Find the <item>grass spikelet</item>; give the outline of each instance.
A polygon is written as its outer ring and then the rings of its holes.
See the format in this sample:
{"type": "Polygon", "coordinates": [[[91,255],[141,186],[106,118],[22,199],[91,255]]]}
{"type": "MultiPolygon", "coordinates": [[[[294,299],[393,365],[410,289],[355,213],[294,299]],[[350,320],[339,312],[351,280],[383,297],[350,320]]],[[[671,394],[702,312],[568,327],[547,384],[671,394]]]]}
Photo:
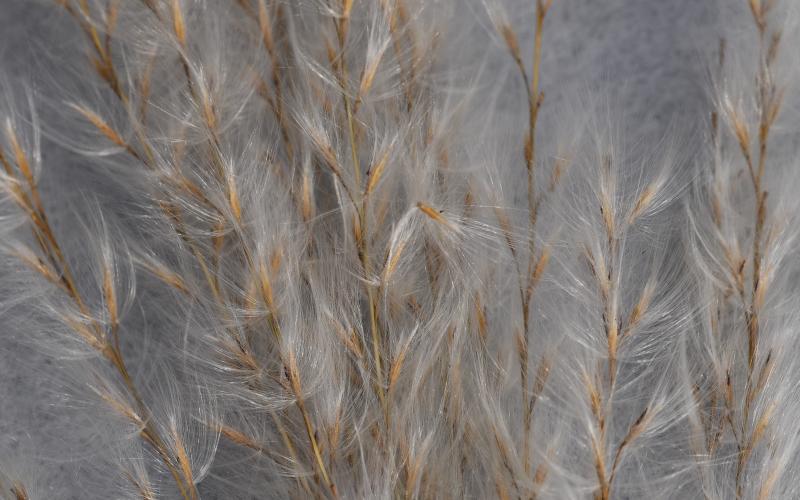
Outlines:
{"type": "Polygon", "coordinates": [[[550,258],[551,252],[549,247],[545,246],[542,250],[540,256],[539,256],[533,269],[529,287],[532,288],[538,284],[542,277],[549,262],[550,258]]]}
{"type": "Polygon", "coordinates": [[[84,117],[88,121],[105,137],[118,146],[123,148],[135,157],[139,158],[138,154],[128,142],[115,130],[97,114],[86,107],[76,104],[70,104],[70,106],[84,117]]]}
{"type": "Polygon", "coordinates": [[[443,216],[443,210],[437,210],[429,205],[422,202],[418,202],[416,206],[422,213],[430,219],[439,224],[451,230],[455,230],[455,228],[449,220],[443,216]]]}
{"type": "Polygon", "coordinates": [[[388,259],[384,268],[382,281],[387,282],[390,280],[397,267],[406,245],[406,240],[398,240],[396,246],[391,247],[388,257],[388,259]]]}
{"type": "Polygon", "coordinates": [[[32,270],[38,273],[48,281],[51,283],[60,287],[64,286],[62,279],[49,266],[29,248],[23,246],[10,251],[9,253],[17,258],[32,270]]]}
{"type": "Polygon", "coordinates": [[[613,482],[614,475],[617,470],[620,461],[625,448],[635,441],[646,429],[653,416],[653,410],[649,407],[644,410],[629,428],[627,433],[618,446],[612,466],[609,483],[613,482]]]}
{"type": "Polygon", "coordinates": [[[393,391],[401,374],[406,357],[411,346],[413,336],[410,336],[404,343],[402,347],[391,364],[389,372],[389,381],[388,385],[389,393],[393,391]]]}
{"type": "Polygon", "coordinates": [[[73,103],[72,107],[80,113],[106,137],[119,146],[124,147],[126,144],[119,134],[112,129],[106,122],[95,113],[87,109],[73,103]]]}
{"type": "Polygon", "coordinates": [[[651,304],[656,287],[656,284],[654,280],[650,280],[646,284],[639,298],[633,308],[628,318],[622,338],[626,337],[632,333],[642,320],[642,318],[647,312],[651,304]]]}
{"type": "Polygon", "coordinates": [[[151,260],[142,260],[141,263],[148,271],[164,283],[177,290],[185,294],[190,294],[189,289],[181,276],[177,273],[171,270],[162,263],[151,260]]]}
{"type": "Polygon", "coordinates": [[[198,494],[194,486],[194,477],[191,464],[185,447],[182,439],[177,429],[173,425],[172,432],[172,437],[177,463],[181,471],[184,480],[188,488],[190,500],[195,500],[198,498],[198,494]]]}
{"type": "Polygon", "coordinates": [[[387,147],[386,151],[381,155],[377,161],[369,170],[367,184],[365,191],[365,196],[369,196],[374,191],[381,179],[384,171],[389,161],[392,148],[391,147],[387,147]]]}
{"type": "Polygon", "coordinates": [[[652,202],[657,193],[657,187],[651,184],[647,186],[638,198],[628,217],[628,224],[633,224],[640,215],[645,212],[652,202]]]}
{"type": "Polygon", "coordinates": [[[275,53],[276,49],[272,31],[272,23],[269,14],[268,8],[265,0],[258,0],[258,17],[259,27],[261,31],[264,44],[264,46],[272,58],[275,53]]]}
{"type": "Polygon", "coordinates": [[[217,428],[221,435],[232,442],[241,446],[263,453],[264,451],[263,447],[251,438],[242,432],[233,428],[222,424],[218,424],[217,428]]]}
{"type": "Polygon", "coordinates": [[[29,500],[30,498],[24,485],[20,481],[15,481],[11,486],[9,491],[14,495],[15,500],[29,500]]]}
{"type": "Polygon", "coordinates": [[[180,45],[185,48],[186,44],[186,28],[181,5],[181,0],[170,0],[170,4],[172,20],[172,28],[176,38],[180,45]]]}
{"type": "Polygon", "coordinates": [[[236,181],[235,176],[231,173],[227,174],[228,195],[228,199],[230,204],[231,210],[236,220],[240,222],[242,217],[242,209],[240,204],[239,197],[236,185],[236,181]]]}
{"type": "Polygon", "coordinates": [[[304,220],[309,221],[314,217],[315,213],[314,193],[313,184],[313,175],[309,168],[304,168],[303,170],[301,194],[302,212],[304,220]]]}
{"type": "Polygon", "coordinates": [[[116,412],[121,416],[139,428],[143,427],[143,422],[141,418],[131,406],[126,402],[121,400],[110,392],[101,388],[96,388],[99,397],[105,402],[116,412]]]}

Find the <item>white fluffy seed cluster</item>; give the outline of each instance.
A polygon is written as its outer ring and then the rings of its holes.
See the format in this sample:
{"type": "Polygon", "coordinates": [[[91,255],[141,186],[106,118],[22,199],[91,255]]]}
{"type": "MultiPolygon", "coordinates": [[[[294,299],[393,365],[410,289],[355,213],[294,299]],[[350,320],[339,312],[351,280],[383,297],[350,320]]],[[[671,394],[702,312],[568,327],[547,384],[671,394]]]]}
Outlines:
{"type": "Polygon", "coordinates": [[[697,151],[671,139],[631,147],[638,139],[622,137],[617,104],[583,95],[557,101],[548,98],[548,22],[560,6],[555,0],[56,0],[52,22],[69,26],[79,50],[65,63],[78,82],[37,93],[6,76],[0,111],[0,256],[2,342],[42,352],[46,360],[23,371],[59,395],[50,411],[72,415],[53,429],[17,428],[14,441],[0,440],[0,499],[53,499],[47,468],[69,463],[80,476],[81,498],[179,499],[220,498],[534,498],[618,500],[629,498],[785,499],[800,497],[800,416],[798,204],[800,113],[797,6],[788,0],[737,0],[722,7],[726,30],[718,47],[709,48],[710,110],[697,151]],[[52,183],[68,162],[77,163],[107,196],[89,196],[91,185],[52,183]],[[46,432],[63,447],[19,446],[27,437],[46,432]],[[61,147],[63,156],[42,156],[43,140],[61,147]]]}

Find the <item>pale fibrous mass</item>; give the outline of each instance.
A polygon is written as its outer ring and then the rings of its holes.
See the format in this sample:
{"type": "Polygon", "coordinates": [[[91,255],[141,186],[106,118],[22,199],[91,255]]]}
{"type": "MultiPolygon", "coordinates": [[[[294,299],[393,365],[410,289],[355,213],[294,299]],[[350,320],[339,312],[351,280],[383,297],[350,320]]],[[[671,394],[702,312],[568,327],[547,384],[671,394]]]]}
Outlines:
{"type": "MultiPolygon", "coordinates": [[[[504,499],[787,499],[800,497],[800,406],[798,205],[800,110],[798,5],[789,0],[727,0],[715,6],[719,32],[697,41],[694,51],[704,66],[693,85],[704,89],[703,103],[658,134],[647,134],[626,108],[626,90],[572,80],[563,48],[573,15],[592,16],[593,3],[570,0],[31,0],[27,5],[38,17],[24,36],[34,56],[21,72],[0,61],[0,280],[0,350],[4,359],[0,429],[0,498],[251,499],[495,498],[504,499]],[[12,383],[33,389],[12,393],[12,383]]],[[[667,97],[680,101],[683,90],[666,86],[667,97]]]]}

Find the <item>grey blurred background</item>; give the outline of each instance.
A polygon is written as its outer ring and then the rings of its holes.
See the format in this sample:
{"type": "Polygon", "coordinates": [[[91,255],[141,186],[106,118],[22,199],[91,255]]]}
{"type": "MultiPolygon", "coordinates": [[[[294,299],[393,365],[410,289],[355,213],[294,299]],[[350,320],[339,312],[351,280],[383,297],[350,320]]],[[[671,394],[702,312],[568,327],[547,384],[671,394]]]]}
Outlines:
{"type": "MultiPolygon", "coordinates": [[[[612,92],[629,129],[637,138],[660,137],[671,127],[685,148],[694,148],[693,136],[708,114],[706,65],[717,46],[714,0],[556,0],[545,30],[546,45],[543,66],[543,88],[547,93],[564,83],[577,88],[601,84],[612,92]]],[[[0,457],[0,464],[14,464],[22,456],[32,457],[31,466],[38,468],[44,497],[58,499],[81,498],[83,475],[79,465],[52,458],[60,454],[47,451],[63,448],[60,423],[72,416],[60,410],[65,397],[47,381],[59,377],[53,362],[25,345],[10,338],[11,325],[0,324],[0,448],[11,455],[0,457]]],[[[54,82],[67,86],[77,76],[47,63],[67,51],[81,50],[81,44],[70,38],[78,32],[52,0],[0,0],[0,76],[4,79],[27,79],[32,75],[37,88],[49,87],[54,82]]],[[[48,173],[43,189],[46,204],[70,191],[68,186],[82,181],[83,187],[102,191],[104,186],[85,182],[86,174],[70,155],[51,143],[45,142],[44,159],[48,173]]],[[[527,32],[519,19],[514,19],[515,26],[522,27],[520,37],[530,37],[533,21],[527,32]]],[[[68,217],[59,221],[57,213],[55,224],[69,225],[68,217]]],[[[548,100],[549,107],[558,104],[548,100]]]]}

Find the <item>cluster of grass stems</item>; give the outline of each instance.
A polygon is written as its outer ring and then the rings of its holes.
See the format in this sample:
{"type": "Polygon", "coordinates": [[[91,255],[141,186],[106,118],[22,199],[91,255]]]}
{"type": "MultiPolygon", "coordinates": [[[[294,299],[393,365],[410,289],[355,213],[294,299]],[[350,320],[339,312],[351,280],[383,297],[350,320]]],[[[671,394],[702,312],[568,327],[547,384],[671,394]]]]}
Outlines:
{"type": "MultiPolygon", "coordinates": [[[[691,158],[669,140],[648,149],[628,146],[610,104],[582,97],[574,105],[545,98],[548,22],[562,0],[535,0],[513,8],[498,0],[437,2],[420,0],[57,0],[54,7],[79,33],[82,53],[71,62],[82,89],[45,101],[46,113],[67,116],[70,131],[39,124],[35,95],[9,88],[0,131],[3,275],[11,290],[35,290],[25,299],[3,297],[3,323],[59,362],[71,401],[95,422],[70,460],[81,463],[86,498],[556,498],[794,498],[797,494],[800,368],[797,364],[795,218],[794,121],[781,121],[793,88],[784,60],[792,8],[774,0],[743,0],[728,16],[749,21],[720,44],[705,142],[691,158]],[[71,225],[56,188],[41,188],[62,160],[41,154],[41,129],[126,201],[82,198],[87,212],[71,225]]],[[[18,457],[0,475],[0,498],[46,498],[35,472],[18,457]]]]}

